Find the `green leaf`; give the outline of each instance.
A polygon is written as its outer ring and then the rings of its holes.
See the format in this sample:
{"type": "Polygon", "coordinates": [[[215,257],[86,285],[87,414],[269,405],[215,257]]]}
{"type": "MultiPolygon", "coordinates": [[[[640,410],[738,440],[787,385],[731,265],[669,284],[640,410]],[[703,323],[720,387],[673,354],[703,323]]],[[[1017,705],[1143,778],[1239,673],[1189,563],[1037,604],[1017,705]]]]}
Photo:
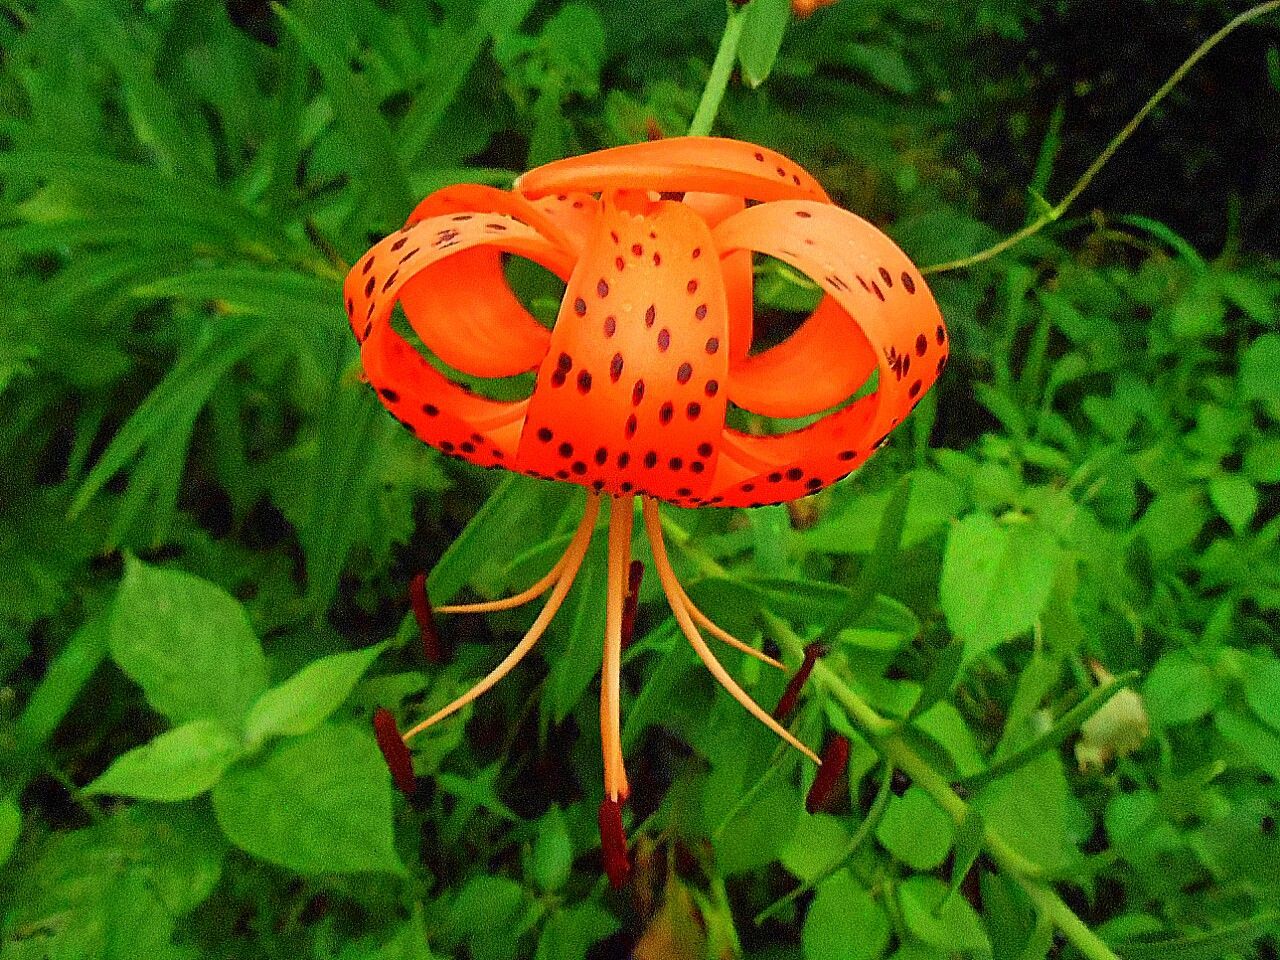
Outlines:
{"type": "Polygon", "coordinates": [[[384,871],[403,874],[404,868],[393,846],[391,777],[371,734],[347,725],[324,724],[306,735],[277,742],[261,756],[234,766],[215,787],[212,797],[215,814],[224,832],[240,848],[260,858],[302,873],[384,871]]]}
{"type": "Polygon", "coordinates": [[[1210,499],[1217,510],[1228,522],[1236,533],[1241,533],[1247,530],[1259,508],[1260,498],[1258,491],[1254,484],[1239,474],[1218,474],[1213,477],[1209,486],[1210,499]]]}
{"type": "Polygon", "coordinates": [[[385,642],[364,649],[331,655],[308,665],[287,680],[263,693],[250,709],[244,726],[246,744],[250,750],[255,749],[269,737],[308,733],[329,717],[347,698],[356,684],[376,658],[387,648],[385,642]]]}
{"type": "Polygon", "coordinates": [[[1280,659],[1260,657],[1252,661],[1242,680],[1243,690],[1246,701],[1257,717],[1269,725],[1274,730],[1280,733],[1280,659]]]}
{"type": "Polygon", "coordinates": [[[985,822],[980,812],[974,806],[968,806],[963,818],[954,830],[954,845],[955,853],[951,870],[951,877],[947,900],[954,897],[982,851],[985,840],[985,822]]]}
{"type": "Polygon", "coordinates": [[[177,921],[200,905],[213,891],[221,875],[224,846],[209,820],[190,805],[159,807],[139,803],[87,829],[54,831],[29,869],[15,877],[6,912],[4,944],[0,954],[7,960],[70,958],[82,960],[121,960],[144,957],[150,960],[190,960],[191,953],[173,944],[177,921]],[[10,935],[23,930],[21,939],[10,935]]]}
{"type": "Polygon", "coordinates": [[[225,317],[212,327],[211,334],[200,344],[162,380],[128,419],[94,466],[78,490],[69,510],[72,517],[78,515],[103,486],[157,436],[164,435],[173,424],[192,419],[202,409],[219,380],[237,363],[255,349],[271,328],[257,319],[245,317],[225,317]]]}
{"type": "Polygon", "coordinates": [[[184,572],[151,567],[129,556],[110,625],[110,649],[113,659],[130,678],[141,686],[150,705],[177,725],[193,719],[211,718],[237,730],[248,707],[266,687],[266,660],[242,606],[218,586],[184,572]]]}
{"type": "Polygon", "coordinates": [[[1196,659],[1187,651],[1175,650],[1159,658],[1143,686],[1143,694],[1150,719],[1157,727],[1178,725],[1199,719],[1214,709],[1221,700],[1225,690],[1225,683],[1210,666],[1196,659]]]}
{"type": "Polygon", "coordinates": [[[897,859],[918,871],[931,871],[944,861],[952,843],[953,826],[950,817],[920,788],[912,786],[901,796],[893,796],[876,831],[877,840],[897,859]]]}
{"type": "Polygon", "coordinates": [[[791,837],[801,814],[801,804],[793,786],[778,783],[771,785],[760,793],[755,800],[737,813],[718,833],[714,840],[720,869],[724,877],[746,872],[774,860],[791,837]]]}
{"type": "Polygon", "coordinates": [[[584,960],[590,947],[616,932],[621,925],[617,918],[595,902],[588,901],[555,912],[545,925],[539,939],[535,960],[584,960]]]}
{"type": "Polygon", "coordinates": [[[11,798],[0,799],[0,866],[4,865],[12,855],[20,835],[22,823],[21,812],[15,799],[11,798]]]}
{"type": "Polygon", "coordinates": [[[461,890],[451,908],[444,934],[447,943],[453,945],[465,940],[473,960],[507,960],[516,956],[517,941],[523,931],[520,927],[521,916],[526,905],[526,893],[520,885],[505,876],[482,876],[473,876],[461,890]]]}
{"type": "Polygon", "coordinates": [[[909,930],[924,943],[953,952],[990,954],[991,948],[990,942],[978,916],[968,902],[961,898],[948,898],[948,887],[933,877],[914,876],[903,881],[898,889],[903,918],[909,930]]]}
{"type": "Polygon", "coordinates": [[[1280,400],[1280,334],[1268,333],[1257,338],[1246,350],[1241,359],[1239,376],[1241,393],[1246,400],[1260,400],[1271,401],[1280,400]]]}
{"type": "Polygon", "coordinates": [[[884,909],[848,871],[844,870],[830,877],[820,885],[806,916],[801,935],[804,960],[870,960],[882,956],[889,943],[890,933],[889,919],[884,909]]]}
{"type": "Polygon", "coordinates": [[[84,788],[87,794],[112,794],[148,800],[171,802],[189,799],[210,789],[241,754],[243,748],[238,738],[219,723],[208,719],[197,719],[158,736],[149,743],[128,752],[116,759],[106,771],[84,788]]]}
{"type": "Polygon", "coordinates": [[[853,43],[845,49],[845,59],[848,65],[862,72],[881,85],[896,93],[910,95],[918,89],[919,82],[915,73],[898,50],[884,45],[853,43]]]}
{"type": "Polygon", "coordinates": [[[965,642],[967,662],[1033,626],[1049,598],[1063,552],[1052,532],[1034,523],[1001,524],[988,514],[972,514],[953,525],[944,557],[940,588],[941,604],[951,630],[965,642]]]}
{"type": "MultiPolygon", "coordinates": [[[[1214,724],[1217,730],[1233,747],[1239,765],[1259,768],[1275,779],[1280,779],[1280,736],[1243,713],[1228,709],[1223,709],[1214,714],[1214,724]]],[[[1228,753],[1228,759],[1234,759],[1228,753]]]]}
{"type": "Polygon", "coordinates": [[[960,673],[963,662],[964,644],[953,642],[936,654],[930,671],[921,687],[920,694],[907,717],[908,722],[931,709],[934,705],[948,697],[960,673]]]}
{"type": "Polygon", "coordinates": [[[1209,931],[1173,939],[1144,943],[1121,943],[1114,946],[1124,960],[1164,960],[1171,957],[1180,960],[1219,960],[1250,945],[1280,925],[1280,911],[1265,910],[1250,918],[1209,931]]]}
{"type": "Polygon", "coordinates": [[[1046,752],[1013,772],[986,786],[976,795],[973,803],[989,827],[1030,860],[1049,870],[1063,866],[1073,858],[1074,850],[1068,835],[1069,791],[1062,762],[1057,752],[1046,752]]]}
{"type": "Polygon", "coordinates": [[[1158,561],[1167,560],[1191,547],[1209,518],[1203,488],[1198,486],[1189,486],[1184,488],[1160,493],[1150,505],[1133,529],[1134,534],[1145,539],[1152,558],[1158,561]]]}
{"type": "Polygon", "coordinates": [[[542,818],[539,824],[539,832],[532,851],[531,870],[534,881],[544,893],[552,893],[562,888],[568,880],[573,860],[573,847],[561,809],[554,805],[542,818]]]}
{"type": "Polygon", "coordinates": [[[757,88],[766,80],[772,70],[781,46],[791,14],[791,0],[753,0],[741,14],[743,21],[738,53],[744,79],[751,88],[757,88]]]}

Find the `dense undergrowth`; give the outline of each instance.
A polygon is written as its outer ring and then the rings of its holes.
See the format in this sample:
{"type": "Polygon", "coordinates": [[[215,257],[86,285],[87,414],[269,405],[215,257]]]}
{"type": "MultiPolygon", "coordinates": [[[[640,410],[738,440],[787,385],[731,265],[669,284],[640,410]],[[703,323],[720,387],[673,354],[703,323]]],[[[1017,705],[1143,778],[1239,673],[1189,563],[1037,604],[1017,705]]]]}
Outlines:
{"type": "MultiPolygon", "coordinates": [[[[834,644],[792,727],[812,744],[834,729],[853,739],[847,788],[826,813],[803,812],[811,774],[715,687],[681,641],[654,583],[646,582],[623,677],[637,875],[622,893],[602,882],[595,822],[601,762],[596,720],[604,556],[596,550],[535,660],[414,750],[423,788],[412,804],[394,795],[367,721],[378,703],[418,717],[488,669],[532,615],[520,611],[443,623],[454,657],[440,669],[423,664],[404,595],[411,574],[430,567],[433,597],[493,596],[530,583],[581,512],[577,488],[477,471],[443,459],[399,429],[361,385],[339,293],[344,268],[435,187],[464,180],[505,185],[523,168],[576,152],[688,128],[725,18],[720,3],[516,2],[234,4],[31,0],[2,7],[0,41],[0,958],[408,958],[759,957],[1031,960],[1092,950],[1073,916],[1124,957],[1274,957],[1280,921],[1280,497],[1280,272],[1274,260],[1275,186],[1256,154],[1280,151],[1280,41],[1274,16],[1227,42],[1192,85],[1133,144],[1123,163],[1138,177],[1154,154],[1189,187],[1175,201],[1161,184],[1099,179],[1100,195],[995,261],[930,277],[955,345],[946,376],[884,450],[839,487],[786,508],[667,512],[677,566],[705,611],[796,665],[799,642],[826,631],[834,644]],[[1216,132],[1253,116],[1246,150],[1216,132]],[[155,751],[111,763],[160,735],[155,751]]],[[[1114,134],[1113,109],[1093,101],[1062,23],[1090,50],[1107,27],[1065,3],[844,1],[790,27],[767,84],[732,84],[716,130],[776,147],[810,168],[842,204],[885,226],[918,264],[964,257],[1037,216],[1114,134]]],[[[1100,83],[1136,108],[1197,41],[1241,6],[1166,2],[1152,19],[1150,60],[1103,64],[1100,83]]],[[[813,290],[773,263],[758,274],[761,321],[783,331],[813,290]]],[[[761,703],[775,703],[786,680],[734,656],[729,664],[761,703]]]]}

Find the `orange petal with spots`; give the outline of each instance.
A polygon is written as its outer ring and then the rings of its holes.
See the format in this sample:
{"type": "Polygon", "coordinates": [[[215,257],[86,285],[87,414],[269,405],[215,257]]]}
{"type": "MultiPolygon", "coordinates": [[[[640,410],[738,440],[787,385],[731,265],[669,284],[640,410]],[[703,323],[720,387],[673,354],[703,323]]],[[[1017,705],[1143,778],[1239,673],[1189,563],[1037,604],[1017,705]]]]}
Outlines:
{"type": "Polygon", "coordinates": [[[571,278],[529,406],[518,458],[520,469],[574,481],[610,493],[642,492],[677,501],[702,497],[711,481],[724,420],[729,331],[720,265],[706,224],[696,212],[679,202],[659,202],[641,216],[619,207],[610,198],[571,278]]]}
{"type": "MultiPolygon", "coordinates": [[[[344,289],[348,313],[361,345],[361,357],[366,375],[388,409],[422,441],[478,464],[490,467],[513,457],[526,402],[499,402],[473,394],[438,371],[391,326],[393,308],[403,291],[462,253],[486,247],[525,256],[567,277],[572,258],[531,228],[505,216],[475,213],[459,221],[456,215],[430,218],[409,226],[380,242],[348,275],[344,289]]],[[[426,347],[447,363],[492,376],[535,366],[545,352],[545,345],[530,344],[510,328],[469,324],[465,317],[446,315],[432,318],[417,329],[426,347]]]]}
{"type": "Polygon", "coordinates": [[[570,191],[595,192],[614,189],[629,189],[667,193],[690,191],[728,194],[763,201],[790,199],[828,200],[825,192],[815,178],[788,157],[767,148],[735,140],[710,137],[680,137],[616,147],[546,164],[523,175],[517,181],[517,190],[531,198],[570,191]]]}
{"type": "Polygon", "coordinates": [[[779,259],[815,280],[826,296],[812,318],[787,342],[731,370],[730,397],[778,416],[821,411],[849,397],[874,370],[877,375],[876,390],[800,431],[775,437],[754,437],[728,432],[713,491],[728,504],[745,505],[794,499],[833,483],[863,461],[881,439],[904,418],[933,383],[945,364],[949,345],[938,308],[917,268],[887,236],[854,214],[827,204],[783,201],[755,206],[723,222],[713,233],[721,255],[751,249],[779,259]]]}

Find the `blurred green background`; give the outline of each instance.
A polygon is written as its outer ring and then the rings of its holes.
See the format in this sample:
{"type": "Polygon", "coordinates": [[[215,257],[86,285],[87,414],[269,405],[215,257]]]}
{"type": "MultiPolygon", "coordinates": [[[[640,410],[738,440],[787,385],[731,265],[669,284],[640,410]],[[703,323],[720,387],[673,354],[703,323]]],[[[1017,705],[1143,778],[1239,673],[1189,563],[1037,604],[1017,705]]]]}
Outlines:
{"type": "MultiPolygon", "coordinates": [[[[853,478],[787,509],[670,512],[679,571],[706,612],[796,664],[796,639],[831,633],[830,682],[810,689],[792,729],[815,745],[832,729],[854,741],[849,772],[826,813],[803,812],[812,774],[716,688],[683,643],[650,576],[623,673],[635,870],[632,887],[615,893],[600,878],[598,697],[604,556],[596,549],[540,651],[485,699],[414,744],[420,791],[411,803],[394,794],[367,722],[379,703],[410,720],[445,702],[496,663],[534,614],[525,611],[441,621],[454,658],[440,669],[424,664],[407,611],[406,583],[430,567],[434,598],[501,595],[537,577],[582,508],[577,489],[472,470],[413,441],[362,386],[339,294],[344,269],[436,187],[466,181],[506,186],[529,165],[688,128],[726,19],[722,3],[542,2],[4,0],[0,19],[0,958],[448,958],[1038,958],[1079,956],[1087,937],[1063,924],[1066,909],[1126,958],[1275,958],[1280,927],[1280,497],[1280,15],[1235,33],[1184,80],[1062,219],[995,261],[930,277],[955,344],[947,374],[887,447],[853,478]],[[894,741],[926,765],[911,776],[847,709],[848,695],[897,723],[894,741]],[[1109,674],[1133,686],[1095,714],[1109,674]],[[966,812],[938,805],[949,782],[966,812]]],[[[754,0],[751,16],[786,32],[766,82],[732,81],[715,130],[776,148],[814,171],[836,200],[886,229],[922,266],[968,255],[1021,227],[1061,195],[1192,49],[1247,5],[1206,0],[845,1],[787,24],[785,0],[754,0]]],[[[813,289],[765,263],[757,276],[760,323],[785,331],[813,289]]],[[[786,681],[733,654],[725,661],[758,700],[771,706],[786,681]]]]}

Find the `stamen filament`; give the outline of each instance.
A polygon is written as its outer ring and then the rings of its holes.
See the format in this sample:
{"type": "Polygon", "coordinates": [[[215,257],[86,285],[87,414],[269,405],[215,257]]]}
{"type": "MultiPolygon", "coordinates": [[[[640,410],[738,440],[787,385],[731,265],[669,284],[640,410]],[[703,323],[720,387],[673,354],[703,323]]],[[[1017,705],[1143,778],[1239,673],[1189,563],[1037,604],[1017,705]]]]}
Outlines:
{"type": "Polygon", "coordinates": [[[676,580],[676,586],[685,605],[693,619],[698,625],[723,642],[756,659],[770,666],[785,671],[785,666],[777,660],[727,632],[696,606],[680,583],[676,580]]]}
{"type": "Polygon", "coordinates": [[[447,605],[435,608],[436,613],[483,613],[511,609],[522,605],[542,595],[555,584],[563,570],[568,556],[567,551],[545,575],[527,589],[509,597],[475,603],[447,605]]]}
{"type": "Polygon", "coordinates": [[[620,674],[624,609],[625,603],[624,592],[629,582],[630,550],[633,521],[633,500],[630,496],[612,500],[609,529],[606,604],[606,626],[602,670],[600,715],[606,798],[612,801],[624,802],[629,794],[621,746],[620,698],[620,674]]]}
{"type": "Polygon", "coordinates": [[[815,753],[781,725],[743,690],[714,656],[693,621],[677,579],[669,561],[662,533],[661,520],[656,500],[645,498],[643,502],[643,514],[658,575],[678,624],[699,657],[718,682],[750,713],[778,736],[820,765],[821,761],[815,753]]]}
{"type": "Polygon", "coordinates": [[[497,667],[460,697],[406,732],[403,737],[405,742],[452,714],[485,693],[504,677],[526,656],[543,634],[571,588],[587,551],[599,511],[600,501],[598,495],[589,492],[582,520],[563,558],[564,565],[550,597],[526,635],[497,667]]]}

